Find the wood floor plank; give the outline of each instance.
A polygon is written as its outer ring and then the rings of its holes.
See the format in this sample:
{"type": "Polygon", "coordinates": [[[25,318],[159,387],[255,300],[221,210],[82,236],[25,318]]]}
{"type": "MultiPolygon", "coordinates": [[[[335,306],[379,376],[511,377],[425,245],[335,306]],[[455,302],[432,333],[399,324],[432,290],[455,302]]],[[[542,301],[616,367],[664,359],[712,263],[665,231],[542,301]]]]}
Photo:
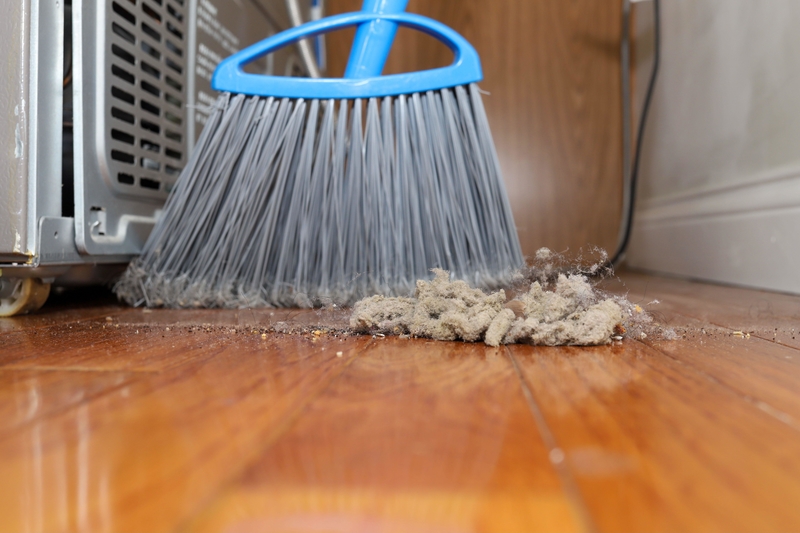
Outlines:
{"type": "Polygon", "coordinates": [[[185,527],[190,531],[574,531],[587,527],[578,520],[580,502],[569,502],[526,404],[518,378],[504,351],[479,345],[388,339],[381,339],[355,361],[314,403],[310,404],[295,425],[185,527]]]}
{"type": "Polygon", "coordinates": [[[129,309],[115,317],[115,321],[123,325],[182,326],[195,326],[206,325],[219,327],[223,326],[268,328],[280,325],[290,328],[301,328],[311,326],[322,326],[338,328],[347,328],[349,321],[350,309],[333,308],[331,309],[195,309],[187,310],[165,309],[129,309]]]}
{"type": "Polygon", "coordinates": [[[215,329],[198,327],[190,329],[170,330],[160,327],[136,326],[121,326],[117,323],[103,320],[91,320],[82,322],[12,333],[0,338],[0,369],[15,369],[148,372],[155,372],[181,365],[196,358],[209,357],[221,351],[230,338],[215,329]]]}
{"type": "Polygon", "coordinates": [[[800,355],[797,350],[754,337],[747,339],[736,336],[722,336],[711,334],[701,334],[694,338],[676,342],[669,342],[646,339],[646,344],[655,350],[673,358],[682,365],[700,372],[714,383],[723,385],[734,391],[742,398],[800,431],[800,355]]]}
{"type": "Polygon", "coordinates": [[[754,336],[795,348],[800,349],[800,296],[790,295],[758,290],[702,283],[672,278],[659,277],[633,272],[624,272],[621,276],[621,283],[607,283],[608,287],[617,292],[628,292],[632,301],[639,301],[644,305],[654,300],[659,300],[659,304],[647,308],[657,315],[668,315],[666,322],[679,326],[683,325],[677,315],[681,315],[695,319],[706,326],[716,326],[749,333],[754,336]]]}
{"type": "MultiPolygon", "coordinates": [[[[674,327],[682,336],[682,341],[677,342],[663,341],[656,337],[644,339],[644,343],[707,376],[710,380],[727,386],[744,398],[791,425],[800,429],[800,355],[796,349],[784,342],[768,340],[755,335],[745,336],[737,333],[736,326],[724,327],[723,324],[738,324],[729,318],[715,318],[717,325],[682,313],[693,313],[694,306],[674,302],[671,294],[666,294],[653,309],[658,309],[657,317],[659,322],[674,327]]],[[[719,306],[720,316],[724,316],[724,304],[719,306]]]]}
{"type": "Polygon", "coordinates": [[[791,332],[800,298],[626,273],[611,291],[626,293],[687,336],[666,342],[653,337],[596,348],[502,348],[415,340],[316,336],[309,326],[343,327],[346,311],[146,310],[123,308],[102,298],[61,305],[44,318],[0,331],[0,531],[166,531],[178,529],[193,531],[527,531],[546,530],[653,531],[791,531],[800,529],[800,424],[800,358],[791,332]],[[271,328],[300,334],[260,334],[271,328]],[[732,335],[735,329],[752,333],[750,338],[732,335]],[[531,394],[527,404],[519,375],[531,394]]]}
{"type": "Polygon", "coordinates": [[[644,339],[646,344],[705,375],[708,379],[726,386],[761,409],[793,427],[800,429],[800,357],[795,345],[797,341],[785,333],[791,333],[790,323],[800,328],[800,321],[794,322],[792,313],[800,306],[800,297],[769,292],[696,283],[677,279],[661,278],[626,272],[622,277],[622,283],[630,298],[639,300],[643,304],[656,298],[660,303],[651,307],[660,322],[676,327],[684,336],[684,342],[665,342],[655,338],[644,339]],[[750,332],[747,337],[736,332],[750,332]],[[779,324],[777,332],[774,324],[779,324]]]}
{"type": "Polygon", "coordinates": [[[114,313],[84,314],[79,319],[67,312],[51,324],[29,325],[0,337],[0,368],[76,369],[102,371],[159,371],[165,368],[182,364],[194,357],[206,355],[221,343],[229,342],[234,335],[271,330],[303,332],[315,327],[342,329],[348,326],[349,312],[341,309],[310,310],[306,309],[206,310],[139,309],[123,308],[114,313]]]}
{"type": "MultiPolygon", "coordinates": [[[[171,531],[224,483],[289,426],[305,404],[313,399],[373,339],[353,339],[318,342],[297,336],[239,335],[233,343],[221,343],[213,357],[206,357],[156,373],[139,373],[131,383],[94,398],[88,395],[84,401],[62,413],[38,418],[0,440],[0,531],[171,531]]],[[[143,347],[156,339],[142,335],[131,342],[143,347]]],[[[109,374],[86,372],[81,379],[105,379],[109,374]]],[[[115,348],[124,353],[124,345],[115,348]]]]}
{"type": "Polygon", "coordinates": [[[0,369],[0,438],[14,431],[18,431],[21,426],[64,412],[78,405],[90,401],[98,396],[120,388],[131,383],[135,379],[136,373],[110,372],[76,372],[29,370],[8,370],[0,369]]]}
{"type": "Polygon", "coordinates": [[[116,316],[127,311],[124,307],[117,305],[102,305],[70,308],[45,309],[34,314],[8,318],[0,318],[0,343],[3,343],[3,337],[8,334],[22,331],[29,332],[34,330],[94,320],[101,319],[107,316],[116,316]]]}
{"type": "MultiPolygon", "coordinates": [[[[607,347],[546,349],[520,346],[509,347],[529,385],[534,400],[550,428],[599,531],[790,531],[800,529],[800,484],[796,481],[800,476],[800,439],[797,431],[752,405],[727,387],[711,380],[676,360],[633,340],[620,345],[607,347]]],[[[675,341],[691,357],[694,345],[685,341],[675,341]]]]}

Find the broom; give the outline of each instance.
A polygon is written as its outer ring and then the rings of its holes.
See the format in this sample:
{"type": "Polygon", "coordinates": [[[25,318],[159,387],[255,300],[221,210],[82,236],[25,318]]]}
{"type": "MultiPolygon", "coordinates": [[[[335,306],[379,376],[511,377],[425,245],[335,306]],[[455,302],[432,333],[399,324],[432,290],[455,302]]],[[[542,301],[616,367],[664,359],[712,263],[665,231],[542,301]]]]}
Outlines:
{"type": "Polygon", "coordinates": [[[419,279],[430,279],[432,267],[444,269],[477,287],[492,289],[508,283],[524,263],[477,82],[483,78],[477,51],[457,32],[431,19],[404,12],[408,0],[365,0],[363,11],[328,17],[275,35],[222,61],[214,75],[212,86],[221,93],[196,146],[140,256],[133,261],[115,288],[119,297],[133,306],[198,307],[228,307],[349,305],[368,295],[410,295],[419,279]],[[265,76],[246,73],[243,66],[284,46],[324,33],[356,25],[358,29],[344,79],[318,79],[265,76]],[[408,74],[380,76],[399,25],[422,31],[445,43],[456,55],[451,66],[408,74]]]}

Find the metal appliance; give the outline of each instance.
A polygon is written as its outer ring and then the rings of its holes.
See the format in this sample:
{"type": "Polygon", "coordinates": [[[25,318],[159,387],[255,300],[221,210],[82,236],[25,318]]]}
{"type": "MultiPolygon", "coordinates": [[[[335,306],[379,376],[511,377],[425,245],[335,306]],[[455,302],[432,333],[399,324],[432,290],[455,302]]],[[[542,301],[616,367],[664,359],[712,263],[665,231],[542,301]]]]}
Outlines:
{"type": "MultiPolygon", "coordinates": [[[[220,59],[291,25],[283,0],[0,0],[0,33],[4,38],[5,52],[0,60],[0,317],[38,309],[47,298],[51,286],[110,282],[142,247],[208,116],[204,108],[216,100],[209,80],[220,59]]],[[[305,76],[308,72],[295,48],[287,48],[247,67],[263,72],[305,76]]]]}

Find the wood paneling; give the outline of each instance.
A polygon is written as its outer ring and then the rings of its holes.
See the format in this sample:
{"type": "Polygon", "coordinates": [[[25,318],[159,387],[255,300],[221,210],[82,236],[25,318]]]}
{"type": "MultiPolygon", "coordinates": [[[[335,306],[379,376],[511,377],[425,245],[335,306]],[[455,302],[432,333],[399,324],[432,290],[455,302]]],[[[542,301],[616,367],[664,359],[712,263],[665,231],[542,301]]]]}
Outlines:
{"type": "MultiPolygon", "coordinates": [[[[542,246],[576,255],[581,247],[600,246],[612,253],[617,246],[622,194],[622,132],[619,45],[621,29],[621,0],[410,0],[409,10],[441,21],[460,32],[475,45],[481,55],[485,74],[481,87],[490,93],[484,98],[524,251],[529,256],[542,246]]],[[[400,33],[386,72],[413,71],[447,64],[453,54],[426,36],[409,31],[400,33]]],[[[353,32],[329,36],[330,75],[338,75],[343,71],[353,32]]],[[[328,11],[339,12],[359,9],[360,0],[328,0],[328,11]]]]}

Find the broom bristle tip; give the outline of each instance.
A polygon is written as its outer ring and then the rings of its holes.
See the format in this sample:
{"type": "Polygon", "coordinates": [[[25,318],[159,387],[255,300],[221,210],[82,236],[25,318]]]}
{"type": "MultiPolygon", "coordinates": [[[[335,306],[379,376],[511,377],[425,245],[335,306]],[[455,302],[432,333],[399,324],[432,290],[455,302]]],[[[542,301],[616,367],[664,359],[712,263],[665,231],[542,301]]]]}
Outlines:
{"type": "Polygon", "coordinates": [[[195,149],[141,255],[130,266],[114,290],[127,303],[179,307],[237,307],[346,305],[371,294],[412,295],[417,279],[429,279],[437,267],[477,287],[492,289],[511,282],[514,274],[524,263],[479,89],[474,85],[365,101],[298,100],[221,95],[195,149]]]}

